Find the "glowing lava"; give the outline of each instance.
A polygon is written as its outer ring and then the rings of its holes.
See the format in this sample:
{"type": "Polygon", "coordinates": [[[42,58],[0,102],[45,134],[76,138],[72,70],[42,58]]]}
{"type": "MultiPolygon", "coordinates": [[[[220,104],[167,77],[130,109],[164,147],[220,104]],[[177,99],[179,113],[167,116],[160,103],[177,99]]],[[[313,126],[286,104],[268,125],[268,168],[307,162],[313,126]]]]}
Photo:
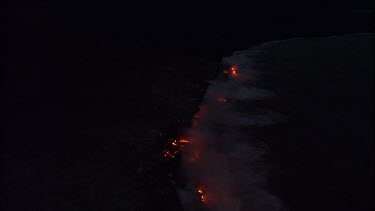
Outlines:
{"type": "Polygon", "coordinates": [[[185,144],[191,144],[191,142],[185,139],[181,139],[177,141],[176,139],[171,139],[171,141],[166,143],[165,147],[168,148],[163,150],[163,157],[175,158],[175,156],[179,154],[181,150],[181,148],[184,148],[185,146],[185,144]]]}
{"type": "Polygon", "coordinates": [[[202,189],[198,189],[197,191],[200,196],[201,201],[204,202],[205,202],[205,197],[203,193],[203,190],[202,189]]]}
{"type": "Polygon", "coordinates": [[[231,67],[232,75],[237,75],[237,72],[235,67],[231,67]]]}
{"type": "Polygon", "coordinates": [[[170,150],[163,150],[163,155],[164,157],[168,157],[175,158],[175,155],[173,154],[178,154],[176,152],[172,153],[171,154],[170,150]]]}

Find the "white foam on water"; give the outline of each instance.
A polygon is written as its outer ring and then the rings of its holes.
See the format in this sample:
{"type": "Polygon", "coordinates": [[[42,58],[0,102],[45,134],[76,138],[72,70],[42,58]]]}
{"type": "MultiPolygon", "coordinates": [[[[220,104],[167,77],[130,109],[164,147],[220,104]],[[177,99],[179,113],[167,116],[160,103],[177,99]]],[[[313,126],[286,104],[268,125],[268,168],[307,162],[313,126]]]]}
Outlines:
{"type": "Polygon", "coordinates": [[[265,150],[255,145],[255,139],[252,135],[252,128],[275,123],[282,118],[275,112],[270,111],[255,114],[250,110],[239,109],[239,105],[244,102],[249,103],[274,97],[273,92],[256,87],[250,83],[257,72],[253,68],[251,58],[259,49],[236,52],[230,57],[224,58],[223,62],[236,68],[236,75],[231,75],[228,79],[211,81],[196,117],[193,121],[193,127],[185,131],[185,138],[192,142],[191,147],[183,150],[182,155],[183,159],[182,163],[183,173],[187,179],[189,188],[177,190],[185,210],[199,210],[197,206],[205,207],[203,209],[222,211],[274,211],[283,209],[279,199],[266,191],[264,185],[266,179],[262,158],[265,150]],[[203,203],[195,199],[200,196],[193,189],[202,188],[205,199],[203,203]]]}

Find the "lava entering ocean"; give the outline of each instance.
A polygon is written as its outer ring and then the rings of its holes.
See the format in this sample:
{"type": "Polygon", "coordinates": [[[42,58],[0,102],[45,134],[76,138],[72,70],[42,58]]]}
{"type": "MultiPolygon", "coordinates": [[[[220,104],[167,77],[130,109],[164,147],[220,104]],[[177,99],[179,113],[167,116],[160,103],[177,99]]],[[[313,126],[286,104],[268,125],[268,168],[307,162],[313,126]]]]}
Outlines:
{"type": "Polygon", "coordinates": [[[229,211],[251,210],[256,211],[274,211],[279,210],[280,206],[277,198],[267,193],[261,186],[259,182],[264,180],[263,175],[256,172],[255,167],[263,152],[262,149],[256,148],[252,143],[251,127],[262,125],[268,117],[247,115],[241,112],[236,108],[243,102],[247,103],[269,97],[268,91],[253,87],[248,81],[255,73],[247,69],[241,64],[233,65],[222,72],[224,79],[212,81],[204,97],[197,113],[193,115],[192,126],[184,131],[180,138],[171,138],[166,141],[163,151],[163,157],[175,160],[181,161],[181,174],[185,179],[185,185],[178,190],[182,202],[186,211],[201,210],[200,206],[206,210],[229,211]],[[199,197],[199,202],[195,201],[194,197],[199,197]],[[199,204],[197,208],[191,204],[199,204]],[[231,99],[229,104],[227,99],[231,99]]]}
{"type": "MultiPolygon", "coordinates": [[[[238,62],[228,61],[233,65],[224,68],[217,80],[211,81],[197,113],[193,115],[192,127],[185,130],[183,135],[189,142],[189,146],[181,149],[182,174],[188,180],[186,186],[178,191],[186,211],[200,210],[202,209],[190,205],[196,203],[193,196],[198,195],[200,203],[204,210],[229,211],[251,210],[256,211],[274,211],[279,210],[280,206],[277,198],[267,193],[259,183],[264,180],[263,175],[255,170],[262,154],[263,150],[254,146],[251,128],[261,126],[269,123],[268,116],[254,115],[252,110],[246,113],[239,109],[242,105],[247,105],[253,101],[262,100],[272,96],[269,91],[254,87],[252,80],[257,73],[246,66],[249,62],[236,61],[238,62]],[[190,193],[191,197],[187,197],[190,193]]],[[[173,143],[180,145],[182,140],[173,143]]]]}

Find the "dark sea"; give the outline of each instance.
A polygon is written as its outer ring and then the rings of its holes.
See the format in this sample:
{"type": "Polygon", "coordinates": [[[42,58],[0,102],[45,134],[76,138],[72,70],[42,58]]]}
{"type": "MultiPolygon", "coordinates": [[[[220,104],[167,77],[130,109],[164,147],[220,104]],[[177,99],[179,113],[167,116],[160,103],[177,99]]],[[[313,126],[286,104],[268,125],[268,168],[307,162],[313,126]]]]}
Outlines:
{"type": "Polygon", "coordinates": [[[372,39],[343,38],[337,43],[320,38],[334,35],[373,32],[371,13],[359,10],[348,4],[291,3],[274,5],[262,4],[244,5],[240,4],[166,5],[148,5],[46,2],[32,3],[5,3],[2,9],[4,16],[4,64],[2,96],[2,195],[1,210],[11,211],[34,210],[42,211],[61,210],[250,210],[371,210],[373,164],[372,137],[372,82],[373,73],[366,72],[374,61],[366,57],[372,53],[366,46],[372,39]],[[186,166],[187,154],[182,151],[175,159],[165,159],[162,153],[168,141],[183,138],[196,142],[204,154],[198,168],[186,166]],[[303,42],[280,48],[269,46],[270,50],[247,55],[246,50],[265,42],[294,38],[304,36],[303,42]],[[234,83],[222,72],[234,66],[247,79],[234,83]],[[232,52],[244,50],[246,59],[236,60],[232,52]],[[318,57],[328,50],[334,58],[318,57]],[[339,47],[354,50],[344,55],[339,47]],[[197,120],[195,114],[208,116],[197,120]],[[203,187],[203,195],[196,192],[203,187]],[[315,66],[303,66],[312,62],[315,66]],[[241,140],[232,144],[229,140],[241,140]]]}

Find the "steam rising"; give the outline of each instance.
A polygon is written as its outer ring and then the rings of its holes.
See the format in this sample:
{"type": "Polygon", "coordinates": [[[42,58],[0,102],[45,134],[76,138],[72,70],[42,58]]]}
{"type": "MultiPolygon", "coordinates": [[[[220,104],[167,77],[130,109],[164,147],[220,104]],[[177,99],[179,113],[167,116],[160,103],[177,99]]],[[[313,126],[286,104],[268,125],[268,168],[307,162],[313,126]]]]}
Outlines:
{"type": "MultiPolygon", "coordinates": [[[[253,52],[243,52],[232,57],[224,58],[224,62],[235,68],[235,74],[228,70],[230,78],[211,81],[199,110],[193,121],[193,127],[185,131],[185,137],[193,143],[192,147],[183,151],[183,173],[187,179],[189,184],[187,188],[179,190],[180,196],[186,210],[198,210],[185,204],[195,203],[193,196],[188,198],[188,189],[198,187],[203,190],[204,198],[204,206],[210,210],[225,211],[269,211],[282,210],[278,198],[268,193],[262,186],[265,181],[265,172],[261,162],[264,149],[255,146],[252,134],[252,128],[274,123],[280,120],[280,116],[272,111],[257,113],[247,109],[238,109],[242,105],[260,100],[264,100],[273,96],[271,91],[258,88],[251,85],[257,73],[251,68],[251,63],[248,57],[253,52]]],[[[190,195],[195,195],[193,191],[190,195]]]]}

